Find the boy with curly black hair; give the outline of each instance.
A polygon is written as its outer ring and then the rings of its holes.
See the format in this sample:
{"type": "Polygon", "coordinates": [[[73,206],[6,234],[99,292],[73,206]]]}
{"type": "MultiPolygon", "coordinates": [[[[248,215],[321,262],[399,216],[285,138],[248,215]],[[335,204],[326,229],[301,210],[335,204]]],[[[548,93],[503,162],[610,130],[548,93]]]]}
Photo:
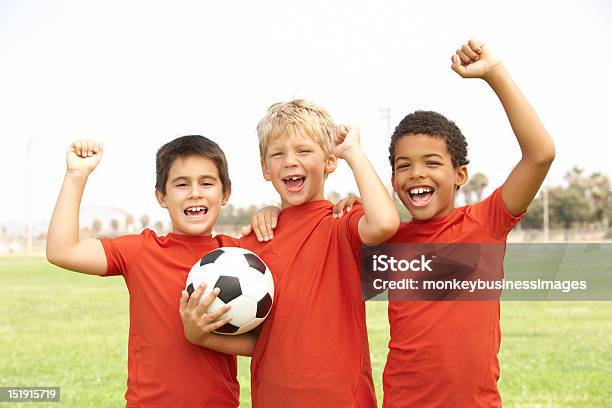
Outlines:
{"type": "Polygon", "coordinates": [[[396,142],[402,137],[410,134],[414,135],[421,134],[427,135],[443,139],[451,156],[452,162],[455,167],[470,164],[467,155],[467,141],[459,128],[453,121],[449,120],[441,114],[434,111],[422,111],[418,110],[413,113],[409,114],[397,125],[391,138],[391,143],[389,149],[389,159],[393,168],[396,148],[396,142]]]}
{"type": "MultiPolygon", "coordinates": [[[[480,40],[471,40],[460,48],[452,58],[452,69],[464,78],[481,78],[489,84],[503,105],[522,152],[522,157],[503,184],[481,203],[454,208],[456,191],[467,182],[467,142],[456,125],[438,113],[418,111],[408,115],[400,122],[391,138],[390,153],[393,187],[402,203],[412,215],[413,220],[402,224],[390,243],[485,243],[505,245],[507,235],[519,221],[541,185],[555,156],[554,144],[534,111],[497,57],[480,40]]],[[[500,370],[497,355],[500,344],[499,301],[396,301],[391,298],[389,305],[390,338],[388,355],[383,377],[384,407],[501,407],[501,398],[497,386],[500,370]]]]}

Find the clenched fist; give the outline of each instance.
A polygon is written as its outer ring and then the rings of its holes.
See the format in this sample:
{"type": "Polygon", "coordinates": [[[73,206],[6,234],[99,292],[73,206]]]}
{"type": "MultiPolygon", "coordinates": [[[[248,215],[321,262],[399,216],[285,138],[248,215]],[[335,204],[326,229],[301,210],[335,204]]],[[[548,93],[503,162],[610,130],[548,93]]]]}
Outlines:
{"type": "Polygon", "coordinates": [[[477,39],[470,39],[467,43],[462,45],[451,58],[452,62],[451,68],[463,78],[480,78],[485,79],[488,74],[492,73],[495,69],[501,65],[500,61],[482,41],[477,39]]]}
{"type": "Polygon", "coordinates": [[[93,140],[81,139],[71,143],[66,154],[66,159],[67,171],[72,172],[77,172],[86,175],[90,174],[97,166],[102,156],[103,150],[103,145],[93,140]]]}

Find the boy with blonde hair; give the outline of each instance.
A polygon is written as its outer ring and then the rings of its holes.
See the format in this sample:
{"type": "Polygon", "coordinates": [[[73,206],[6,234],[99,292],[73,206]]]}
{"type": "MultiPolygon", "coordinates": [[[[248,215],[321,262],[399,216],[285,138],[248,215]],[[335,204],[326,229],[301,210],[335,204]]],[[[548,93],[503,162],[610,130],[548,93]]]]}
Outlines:
{"type": "MultiPolygon", "coordinates": [[[[399,220],[393,201],[375,172],[361,147],[358,128],[351,126],[336,126],[327,112],[322,108],[302,99],[272,105],[257,127],[263,176],[271,182],[280,196],[282,209],[279,215],[274,241],[260,243],[253,234],[240,239],[240,245],[256,251],[265,259],[273,273],[276,287],[273,309],[261,328],[253,353],[251,368],[251,391],[253,407],[372,407],[376,405],[365,320],[365,307],[361,292],[359,260],[362,243],[380,243],[391,237],[397,229],[399,220]],[[357,206],[346,216],[336,218],[332,216],[332,204],[323,198],[325,178],[335,170],[338,158],[346,160],[354,174],[362,199],[362,206],[357,206]]],[[[202,317],[186,311],[183,316],[187,338],[194,343],[232,354],[244,351],[236,338],[225,339],[210,333],[201,326],[202,317]]]]}

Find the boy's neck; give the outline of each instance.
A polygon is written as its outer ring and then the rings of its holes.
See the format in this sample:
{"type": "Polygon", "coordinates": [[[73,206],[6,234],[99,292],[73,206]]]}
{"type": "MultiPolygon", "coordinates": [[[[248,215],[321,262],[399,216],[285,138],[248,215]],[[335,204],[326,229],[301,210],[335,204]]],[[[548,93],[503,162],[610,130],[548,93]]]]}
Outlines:
{"type": "Polygon", "coordinates": [[[283,210],[289,208],[294,208],[306,205],[313,203],[324,201],[328,201],[325,197],[321,196],[321,197],[311,199],[311,200],[299,204],[291,205],[290,203],[282,202],[281,205],[281,209],[283,210]]]}
{"type": "Polygon", "coordinates": [[[212,230],[208,230],[200,234],[194,234],[188,233],[178,230],[173,227],[170,233],[171,234],[176,236],[189,237],[212,237],[212,230]]]}
{"type": "Polygon", "coordinates": [[[281,209],[284,209],[292,207],[296,207],[304,205],[310,203],[325,200],[327,200],[322,192],[317,194],[308,200],[300,203],[298,204],[293,204],[293,205],[288,202],[284,201],[281,201],[281,209]]]}

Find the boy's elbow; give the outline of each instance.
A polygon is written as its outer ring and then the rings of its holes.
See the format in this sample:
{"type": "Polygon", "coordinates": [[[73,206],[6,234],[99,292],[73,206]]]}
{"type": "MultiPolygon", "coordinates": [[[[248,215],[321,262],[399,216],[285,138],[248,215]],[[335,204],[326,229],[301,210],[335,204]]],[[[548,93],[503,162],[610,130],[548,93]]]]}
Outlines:
{"type": "Polygon", "coordinates": [[[554,145],[544,149],[542,149],[536,153],[538,154],[532,154],[528,156],[523,156],[522,161],[538,168],[549,168],[552,164],[555,158],[556,154],[555,150],[554,145]]]}
{"type": "Polygon", "coordinates": [[[368,244],[380,244],[386,241],[394,235],[397,231],[399,227],[400,221],[399,217],[396,213],[395,216],[391,216],[387,219],[368,230],[367,235],[363,241],[368,244]]]}
{"type": "Polygon", "coordinates": [[[394,211],[389,217],[381,228],[381,234],[385,236],[384,240],[386,240],[392,236],[396,233],[399,227],[400,223],[400,219],[398,214],[394,211]]]}
{"type": "Polygon", "coordinates": [[[61,263],[56,253],[48,248],[46,250],[46,258],[48,262],[54,265],[59,266],[61,266],[59,264],[61,263]]]}
{"type": "Polygon", "coordinates": [[[61,250],[51,247],[47,244],[46,251],[46,258],[48,262],[56,266],[60,267],[64,267],[66,264],[66,257],[61,250]]]}
{"type": "Polygon", "coordinates": [[[555,158],[556,154],[556,149],[554,144],[551,140],[548,146],[542,148],[537,156],[535,160],[536,164],[549,167],[553,162],[555,158]]]}
{"type": "Polygon", "coordinates": [[[547,159],[548,159],[548,163],[550,166],[554,160],[556,156],[556,150],[555,145],[551,143],[551,147],[550,147],[547,159]]]}
{"type": "Polygon", "coordinates": [[[46,248],[45,249],[45,253],[47,261],[52,264],[55,264],[55,254],[49,244],[49,241],[47,240],[46,248]]]}
{"type": "Polygon", "coordinates": [[[389,228],[382,231],[379,237],[379,242],[377,243],[382,243],[386,241],[395,235],[398,229],[398,225],[393,228],[389,228]]]}

